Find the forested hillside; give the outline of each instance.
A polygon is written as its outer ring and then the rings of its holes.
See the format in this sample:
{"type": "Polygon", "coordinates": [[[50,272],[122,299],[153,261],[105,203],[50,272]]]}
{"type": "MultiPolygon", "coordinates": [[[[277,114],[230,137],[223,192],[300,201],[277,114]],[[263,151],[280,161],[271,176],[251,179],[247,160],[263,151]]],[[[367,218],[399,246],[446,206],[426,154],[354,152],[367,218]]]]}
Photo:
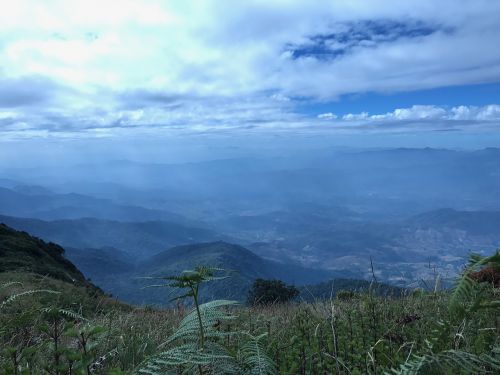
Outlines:
{"type": "Polygon", "coordinates": [[[19,232],[9,227],[4,224],[0,224],[0,272],[7,272],[12,271],[30,273],[34,273],[40,275],[44,275],[78,285],[90,285],[86,280],[83,274],[69,261],[64,256],[64,249],[60,246],[53,243],[47,243],[40,239],[31,236],[25,232],[19,232]]]}

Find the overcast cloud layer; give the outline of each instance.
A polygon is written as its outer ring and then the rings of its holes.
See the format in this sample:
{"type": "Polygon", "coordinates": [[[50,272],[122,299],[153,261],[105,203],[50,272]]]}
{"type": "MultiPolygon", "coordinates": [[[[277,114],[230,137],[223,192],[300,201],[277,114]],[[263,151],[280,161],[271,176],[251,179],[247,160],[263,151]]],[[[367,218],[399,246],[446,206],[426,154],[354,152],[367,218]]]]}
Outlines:
{"type": "Polygon", "coordinates": [[[389,131],[465,129],[470,126],[494,130],[500,123],[500,102],[482,106],[433,106],[420,104],[386,113],[367,112],[349,114],[325,113],[311,115],[298,111],[299,104],[341,100],[343,95],[371,92],[392,93],[441,87],[500,82],[500,1],[419,0],[411,1],[269,1],[113,1],[3,1],[0,16],[0,138],[62,136],[116,136],[130,132],[152,134],[175,132],[197,133],[243,129],[251,131],[309,129],[389,131]]]}

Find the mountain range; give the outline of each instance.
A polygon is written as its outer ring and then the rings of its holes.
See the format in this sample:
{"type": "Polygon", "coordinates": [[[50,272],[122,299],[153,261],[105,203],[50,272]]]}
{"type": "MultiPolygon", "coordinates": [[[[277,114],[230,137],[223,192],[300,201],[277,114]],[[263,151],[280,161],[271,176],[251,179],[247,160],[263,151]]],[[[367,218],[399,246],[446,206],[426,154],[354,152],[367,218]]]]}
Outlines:
{"type": "Polygon", "coordinates": [[[46,240],[56,242],[66,247],[81,248],[90,248],[113,247],[130,254],[134,257],[150,256],[165,249],[176,245],[223,239],[225,237],[207,229],[185,226],[176,222],[155,221],[135,222],[126,222],[89,218],[66,220],[47,221],[36,219],[31,219],[0,216],[0,221],[18,229],[27,231],[46,240]]]}
{"type": "MultiPolygon", "coordinates": [[[[178,291],[171,288],[143,288],[149,284],[158,282],[140,277],[160,277],[176,275],[200,265],[205,265],[220,268],[226,279],[212,282],[202,288],[203,301],[218,298],[226,298],[244,301],[253,281],[258,278],[271,279],[281,279],[297,285],[318,282],[329,278],[331,274],[327,272],[307,269],[301,267],[285,265],[264,260],[243,247],[223,242],[216,242],[179,246],[162,252],[145,261],[135,263],[115,249],[85,250],[65,249],[53,243],[48,243],[25,232],[17,231],[4,224],[0,224],[0,272],[15,272],[25,274],[33,274],[58,279],[73,285],[86,287],[95,292],[99,291],[90,280],[120,299],[129,303],[165,305],[169,303],[169,298],[174,297],[178,291]]],[[[343,280],[344,288],[359,287],[359,282],[354,281],[350,284],[343,280]]]]}
{"type": "Polygon", "coordinates": [[[161,221],[147,222],[124,222],[86,218],[82,219],[48,221],[0,216],[0,221],[20,230],[25,230],[48,241],[56,242],[68,248],[68,253],[98,264],[97,253],[117,264],[124,262],[133,266],[175,246],[218,241],[241,244],[261,258],[278,264],[324,271],[337,275],[367,279],[371,278],[370,257],[375,265],[375,272],[380,279],[404,285],[412,281],[428,277],[437,270],[445,277],[452,277],[458,271],[470,252],[485,252],[500,247],[500,212],[486,211],[458,211],[451,209],[440,209],[411,217],[407,219],[378,222],[328,218],[319,213],[315,216],[303,216],[304,224],[297,223],[292,215],[284,213],[252,217],[244,220],[252,220],[251,227],[236,221],[240,228],[222,235],[209,229],[189,227],[175,223],[161,221]],[[258,222],[267,230],[259,230],[258,222]]]}
{"type": "MultiPolygon", "coordinates": [[[[326,278],[333,276],[370,280],[372,276],[371,263],[378,279],[404,286],[417,280],[429,278],[436,274],[451,278],[459,272],[469,252],[490,252],[500,246],[500,189],[500,150],[493,148],[478,150],[413,149],[403,148],[362,150],[324,148],[313,152],[298,151],[289,153],[173,164],[124,160],[112,160],[29,168],[4,168],[0,177],[0,222],[66,247],[68,256],[90,277],[108,286],[113,293],[125,295],[128,281],[112,283],[100,269],[131,278],[161,271],[178,272],[177,268],[147,266],[149,260],[164,253],[177,262],[182,260],[173,249],[179,246],[200,246],[213,249],[209,244],[234,244],[252,253],[261,260],[253,262],[255,269],[264,274],[267,269],[260,262],[270,263],[281,279],[316,283],[298,275],[305,269],[326,278]]],[[[250,260],[246,252],[234,248],[232,252],[250,260]]],[[[186,257],[186,266],[196,263],[194,257],[186,257]]]]}

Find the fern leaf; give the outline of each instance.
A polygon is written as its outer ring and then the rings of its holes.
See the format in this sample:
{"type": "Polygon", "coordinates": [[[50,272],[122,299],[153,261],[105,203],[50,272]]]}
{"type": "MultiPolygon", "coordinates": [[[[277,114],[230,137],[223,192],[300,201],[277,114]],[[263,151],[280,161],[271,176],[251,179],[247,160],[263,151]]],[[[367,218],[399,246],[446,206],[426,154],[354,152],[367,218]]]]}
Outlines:
{"type": "Polygon", "coordinates": [[[11,286],[16,285],[20,286],[24,285],[20,282],[12,281],[13,282],[8,282],[1,285],[0,284],[0,289],[5,289],[11,286]]]}
{"type": "Polygon", "coordinates": [[[473,311],[481,306],[480,293],[476,296],[474,295],[477,291],[477,282],[470,277],[471,273],[480,267],[488,264],[489,265],[496,268],[500,267],[500,253],[498,250],[494,255],[487,257],[482,257],[476,254],[471,254],[468,267],[464,271],[462,275],[458,280],[452,294],[449,305],[450,312],[459,316],[463,316],[467,311],[466,307],[469,302],[472,306],[469,310],[473,311]]]}
{"type": "Polygon", "coordinates": [[[420,356],[414,356],[411,360],[400,366],[399,370],[392,370],[393,374],[402,375],[436,374],[449,373],[449,371],[455,371],[452,373],[485,374],[500,371],[500,360],[489,355],[477,355],[463,351],[451,350],[420,356]]]}
{"type": "MultiPolygon", "coordinates": [[[[227,335],[227,333],[217,331],[214,327],[219,323],[222,322],[234,319],[236,317],[220,310],[221,307],[232,306],[238,302],[227,300],[216,300],[200,305],[200,311],[202,319],[203,327],[206,337],[219,337],[227,335]]],[[[178,329],[167,341],[167,344],[178,339],[197,338],[199,331],[199,324],[196,310],[193,309],[181,322],[178,329]]]]}
{"type": "Polygon", "coordinates": [[[26,291],[15,294],[10,296],[4,301],[0,304],[0,309],[4,308],[4,307],[20,298],[30,295],[41,293],[55,294],[59,294],[61,293],[55,291],[49,290],[28,290],[30,291],[26,291]]]}
{"type": "Polygon", "coordinates": [[[245,374],[252,375],[273,375],[278,373],[275,365],[271,358],[266,353],[262,345],[261,340],[268,335],[266,333],[255,337],[247,333],[249,340],[241,347],[240,355],[243,360],[244,366],[246,369],[245,374]]]}

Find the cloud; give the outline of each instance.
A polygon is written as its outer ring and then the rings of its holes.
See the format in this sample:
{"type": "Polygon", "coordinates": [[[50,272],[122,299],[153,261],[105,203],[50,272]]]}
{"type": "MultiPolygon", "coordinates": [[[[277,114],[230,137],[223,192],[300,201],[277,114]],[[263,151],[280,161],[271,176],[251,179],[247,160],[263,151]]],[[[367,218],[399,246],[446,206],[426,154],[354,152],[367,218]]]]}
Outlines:
{"type": "Polygon", "coordinates": [[[480,109],[477,115],[477,118],[481,120],[496,120],[500,119],[500,105],[489,105],[480,109]]]}
{"type": "Polygon", "coordinates": [[[500,105],[492,104],[493,105],[482,106],[484,107],[470,106],[463,106],[454,107],[450,110],[451,114],[448,114],[448,118],[452,119],[461,120],[500,120],[500,105]]]}
{"type": "Polygon", "coordinates": [[[368,118],[369,116],[367,112],[361,112],[363,113],[354,114],[350,113],[343,116],[343,120],[348,120],[346,121],[355,120],[363,120],[368,118]]]}
{"type": "Polygon", "coordinates": [[[430,105],[415,105],[409,108],[400,108],[396,109],[392,112],[380,115],[376,115],[370,116],[371,119],[384,120],[392,119],[397,120],[426,120],[439,119],[444,118],[446,114],[446,110],[442,108],[436,106],[430,105]]]}
{"type": "Polygon", "coordinates": [[[323,102],[337,100],[344,95],[369,92],[392,93],[412,90],[500,81],[500,51],[496,46],[500,33],[498,18],[500,3],[483,0],[458,4],[452,0],[403,2],[395,0],[352,1],[348,2],[324,0],[307,3],[289,0],[244,2],[216,0],[193,2],[82,0],[52,0],[45,2],[22,0],[11,3],[0,14],[0,108],[13,112],[14,116],[4,116],[0,131],[30,130],[31,134],[75,132],[106,134],[149,128],[159,132],[175,128],[197,131],[209,129],[256,128],[264,129],[314,127],[321,120],[329,119],[333,123],[363,121],[490,121],[498,119],[497,106],[474,108],[466,105],[452,109],[429,106],[415,106],[384,114],[348,114],[339,119],[332,113],[308,117],[300,114],[300,100],[323,102]]]}
{"type": "Polygon", "coordinates": [[[366,112],[355,114],[347,114],[342,117],[343,120],[349,121],[360,120],[405,122],[403,121],[428,121],[430,122],[438,120],[445,121],[500,121],[500,105],[494,104],[480,107],[476,106],[459,106],[448,108],[432,105],[417,105],[407,108],[399,108],[384,114],[376,114],[370,115],[366,112]]]}
{"type": "Polygon", "coordinates": [[[317,118],[321,119],[325,119],[330,120],[339,118],[338,117],[338,116],[330,112],[326,113],[323,113],[318,115],[317,118]]]}
{"type": "Polygon", "coordinates": [[[56,98],[54,97],[66,89],[49,78],[42,76],[22,76],[24,77],[12,78],[4,78],[0,77],[0,108],[8,108],[31,107],[45,105],[56,98]]]}

